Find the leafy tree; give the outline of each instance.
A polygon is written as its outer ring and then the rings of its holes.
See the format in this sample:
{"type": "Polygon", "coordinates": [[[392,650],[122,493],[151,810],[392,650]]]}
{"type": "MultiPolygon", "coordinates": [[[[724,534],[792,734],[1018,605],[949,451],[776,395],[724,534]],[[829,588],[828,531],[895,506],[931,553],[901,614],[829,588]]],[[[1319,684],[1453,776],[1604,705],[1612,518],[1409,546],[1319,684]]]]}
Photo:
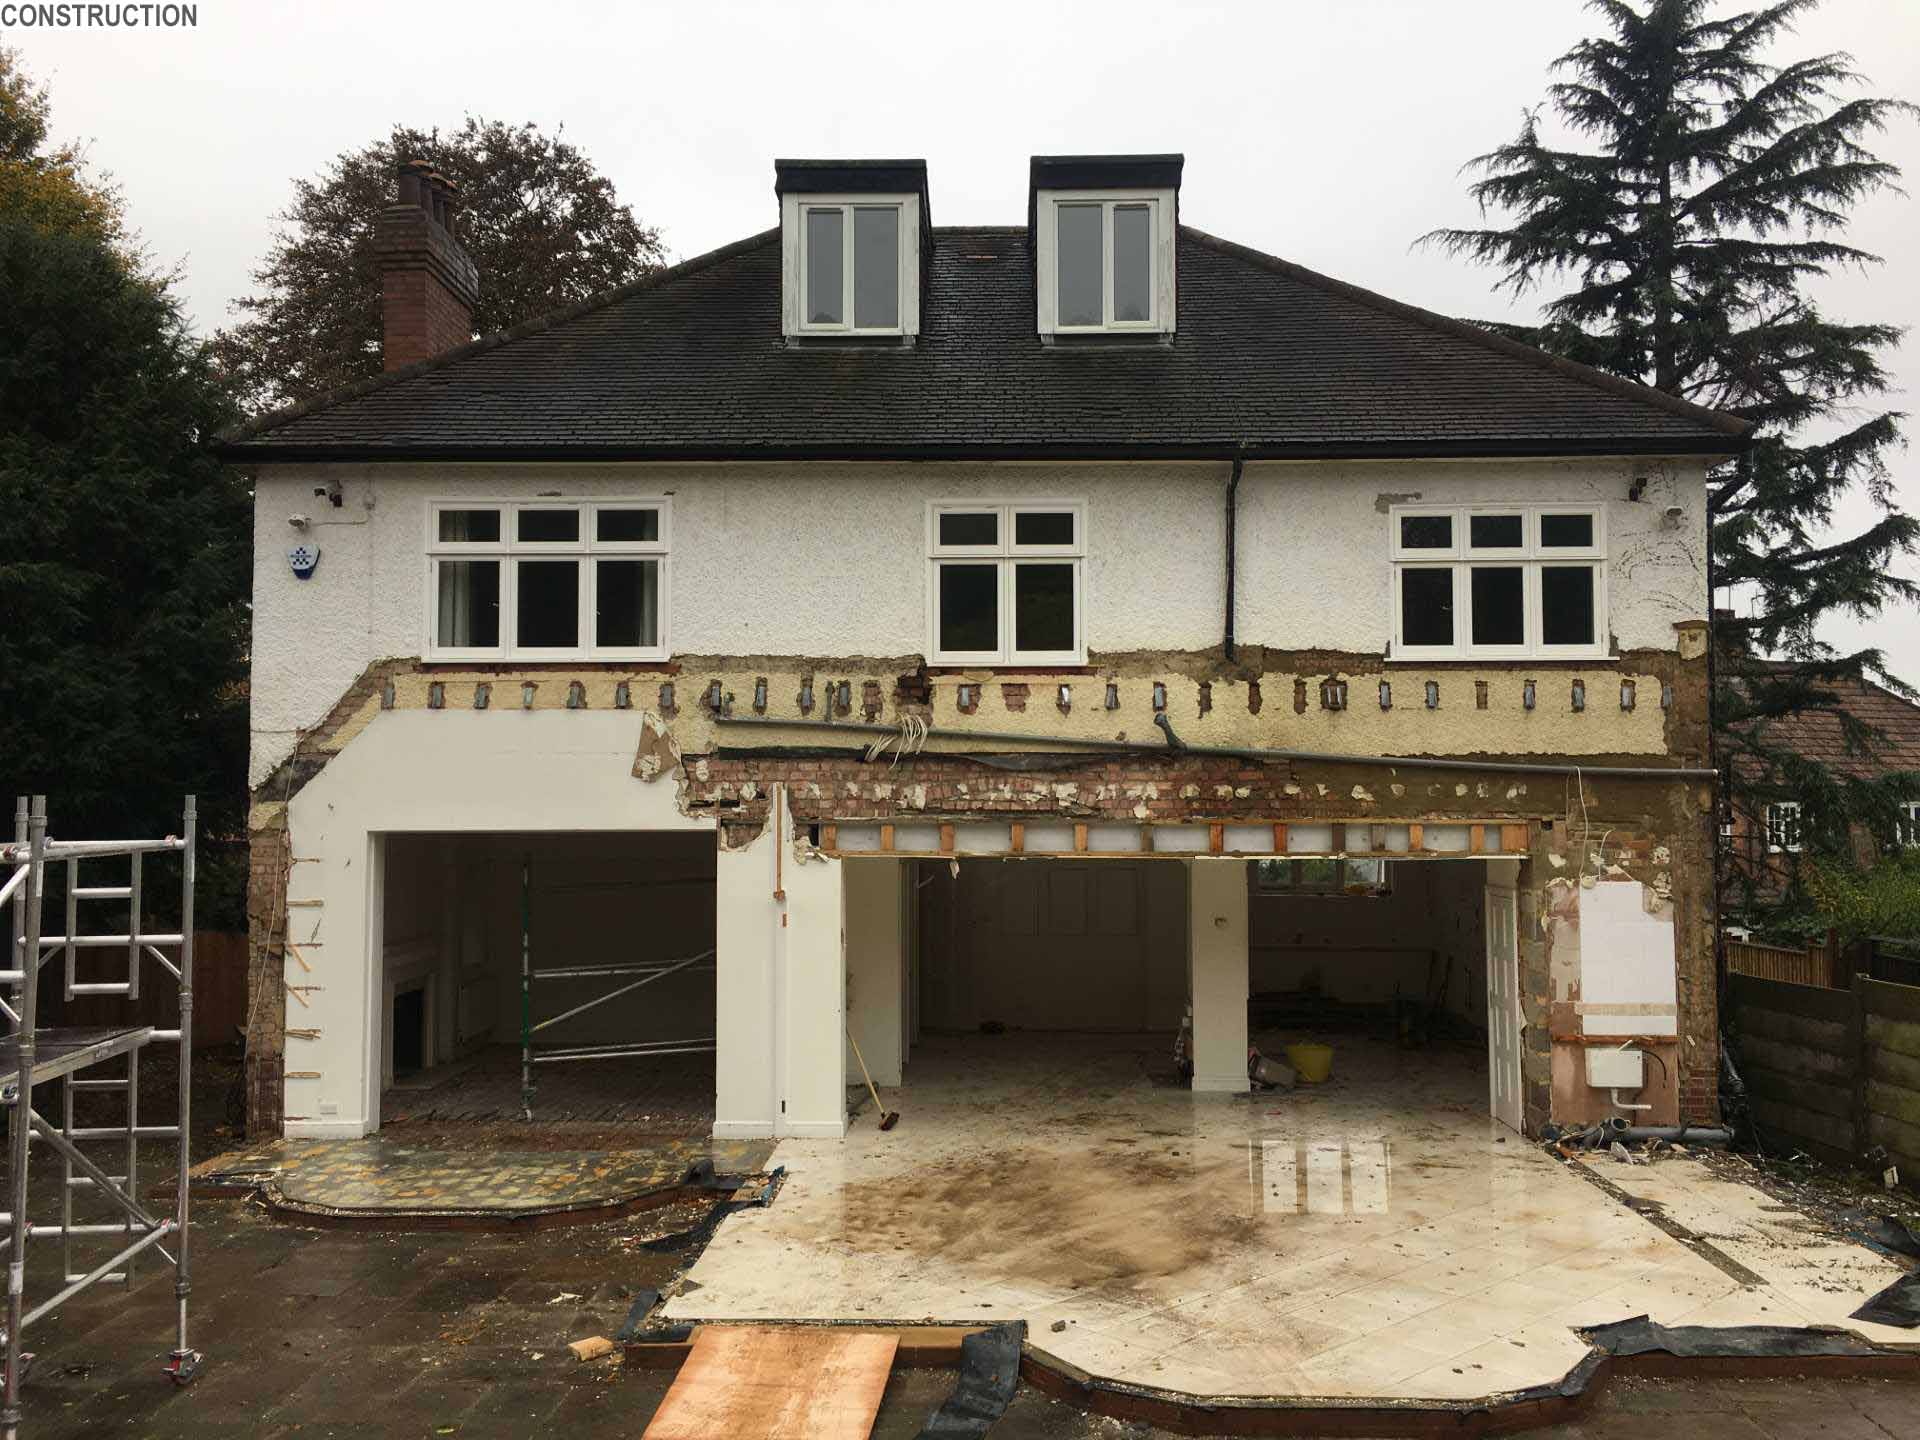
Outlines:
{"type": "MultiPolygon", "coordinates": [[[[240,476],[211,456],[206,443],[236,416],[165,283],[139,274],[95,227],[61,228],[0,211],[0,530],[0,769],[7,794],[44,791],[63,835],[177,833],[182,792],[199,794],[205,832],[214,841],[242,833],[245,796],[247,603],[250,580],[250,499],[240,476]]],[[[236,856],[222,867],[217,851],[203,871],[202,924],[238,926],[244,865],[236,856]]]]}
{"type": "Polygon", "coordinates": [[[1901,335],[1891,324],[1843,321],[1822,312],[1807,288],[1834,269],[1880,262],[1842,238],[1849,212],[1861,199],[1896,185],[1898,169],[1872,155],[1865,143],[1914,107],[1852,93],[1861,79],[1849,55],[1828,54],[1774,64],[1767,53],[1818,0],[1784,0],[1754,10],[1723,14],[1712,0],[1589,0],[1605,29],[1560,56],[1544,107],[1528,113],[1515,140],[1473,160],[1479,206],[1510,223],[1434,231],[1427,240],[1503,271],[1502,286],[1518,294],[1553,284],[1537,326],[1500,327],[1546,349],[1753,422],[1754,448],[1709,476],[1711,588],[1730,586],[1757,599],[1753,615],[1719,616],[1713,735],[1719,760],[1755,805],[1770,791],[1805,795],[1809,843],[1842,849],[1848,814],[1892,814],[1875,782],[1837,773],[1768,739],[1768,721],[1813,709],[1835,714],[1853,747],[1870,752],[1876,732],[1846,716],[1836,682],[1869,674],[1907,694],[1873,647],[1842,654],[1817,636],[1821,619],[1838,612],[1865,618],[1920,598],[1920,587],[1894,573],[1891,562],[1920,543],[1920,524],[1898,508],[1886,459],[1901,443],[1901,415],[1871,406],[1890,384],[1881,358],[1901,335]],[[1858,535],[1833,534],[1837,506],[1849,495],[1865,496],[1878,514],[1858,535]]]}
{"type": "Polygon", "coordinates": [[[397,168],[410,159],[425,159],[461,188],[459,237],[481,274],[476,333],[502,329],[614,288],[657,267],[665,257],[657,228],[643,226],[583,153],[562,136],[470,116],[451,134],[397,126],[383,139],[340,156],[317,179],[296,181],[294,203],[278,217],[283,224],[264,263],[252,276],[263,292],[234,302],[243,320],[216,338],[216,349],[250,409],[260,410],[311,398],[381,372],[381,281],[372,243],[376,217],[393,199],[397,168]]]}
{"type": "Polygon", "coordinates": [[[20,65],[19,51],[0,47],[0,213],[56,230],[89,234],[125,252],[129,242],[120,194],[115,187],[87,174],[82,148],[71,143],[49,148],[51,103],[46,87],[34,83],[20,65]]]}

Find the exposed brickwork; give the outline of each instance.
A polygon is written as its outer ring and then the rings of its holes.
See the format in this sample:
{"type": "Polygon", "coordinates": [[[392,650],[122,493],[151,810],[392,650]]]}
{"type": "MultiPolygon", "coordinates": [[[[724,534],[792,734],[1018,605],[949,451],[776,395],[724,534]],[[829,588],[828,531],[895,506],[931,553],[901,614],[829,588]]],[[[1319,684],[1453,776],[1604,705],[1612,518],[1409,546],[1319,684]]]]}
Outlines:
{"type": "Polygon", "coordinates": [[[285,1019],[284,956],[279,945],[285,934],[287,877],[290,860],[285,812],[282,807],[251,831],[247,904],[249,943],[249,1007],[244,1068],[247,1136],[251,1138],[279,1137],[283,1126],[285,1019]]]}

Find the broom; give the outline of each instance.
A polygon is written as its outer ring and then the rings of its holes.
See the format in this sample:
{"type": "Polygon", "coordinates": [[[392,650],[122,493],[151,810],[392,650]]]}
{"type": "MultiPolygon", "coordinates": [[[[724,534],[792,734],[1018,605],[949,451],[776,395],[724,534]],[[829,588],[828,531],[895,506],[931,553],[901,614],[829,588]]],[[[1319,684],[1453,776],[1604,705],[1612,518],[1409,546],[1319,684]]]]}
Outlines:
{"type": "Polygon", "coordinates": [[[857,1043],[848,1027],[846,1031],[848,1042],[853,1049],[874,1103],[881,1116],[878,1129],[882,1131],[891,1130],[898,1122],[900,1118],[898,1111],[885,1111],[857,1043]]]}

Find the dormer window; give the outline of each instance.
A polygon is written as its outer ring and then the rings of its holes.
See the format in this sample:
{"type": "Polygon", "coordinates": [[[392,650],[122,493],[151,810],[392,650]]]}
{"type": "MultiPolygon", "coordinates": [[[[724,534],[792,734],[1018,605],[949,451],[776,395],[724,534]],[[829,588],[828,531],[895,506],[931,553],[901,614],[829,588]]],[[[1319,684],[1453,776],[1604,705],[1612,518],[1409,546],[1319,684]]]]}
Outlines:
{"type": "Polygon", "coordinates": [[[1169,335],[1175,331],[1177,194],[1181,164],[1179,156],[1096,156],[1088,157],[1035,157],[1032,163],[1032,206],[1039,333],[1047,339],[1124,334],[1169,335]]]}
{"type": "Polygon", "coordinates": [[[918,333],[922,227],[926,218],[924,161],[806,161],[776,160],[777,186],[782,208],[782,333],[795,341],[909,338],[918,333]]]}

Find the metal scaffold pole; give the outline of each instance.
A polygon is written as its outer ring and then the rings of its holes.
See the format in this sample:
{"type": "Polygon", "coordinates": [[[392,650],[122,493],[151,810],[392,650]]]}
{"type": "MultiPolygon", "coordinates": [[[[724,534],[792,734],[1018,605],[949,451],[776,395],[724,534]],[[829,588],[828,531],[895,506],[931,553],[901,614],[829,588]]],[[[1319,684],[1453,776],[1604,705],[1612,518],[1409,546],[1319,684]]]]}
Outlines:
{"type": "Polygon", "coordinates": [[[20,1391],[31,1361],[22,1344],[26,1330],[80,1292],[100,1283],[131,1287],[136,1256],[151,1248],[174,1264],[177,1339],[164,1370],[176,1384],[188,1384],[201,1368],[201,1356],[189,1347],[187,1330],[194,894],[197,817],[195,797],[186,797],[181,835],[162,839],[63,841],[48,836],[45,796],[17,801],[13,843],[0,846],[0,901],[11,908],[9,957],[0,977],[12,999],[0,1002],[9,1029],[0,1050],[0,1100],[8,1109],[8,1210],[3,1218],[8,1284],[0,1432],[16,1440],[21,1419],[20,1391]],[[40,966],[60,956],[64,996],[140,1001],[140,967],[150,959],[179,983],[179,1029],[159,1029],[131,1014],[116,1026],[42,1027],[39,1022],[40,966]],[[168,1041],[179,1045],[177,1115],[173,1125],[141,1125],[139,1107],[139,1060],[146,1045],[168,1041]],[[181,855],[180,916],[176,932],[151,931],[144,925],[143,857],[181,855]],[[144,1138],[175,1142],[175,1193],[171,1215],[151,1213],[140,1201],[138,1144],[144,1138]],[[59,1159],[59,1222],[35,1226],[29,1218],[31,1157],[37,1142],[59,1159]],[[28,1241],[58,1238],[62,1286],[30,1308],[27,1302],[28,1241]],[[94,1094],[121,1096],[125,1123],[76,1125],[75,1101],[94,1094]],[[82,915],[96,901],[126,907],[125,933],[94,933],[83,930],[82,915]],[[44,912],[50,863],[64,877],[62,934],[45,933],[44,912]],[[127,957],[124,979],[81,974],[80,956],[117,953],[127,957]],[[110,1238],[110,1253],[86,1270],[72,1258],[76,1240],[110,1238]],[[82,1195],[114,1206],[114,1221],[75,1221],[74,1200],[82,1195]],[[86,1143],[117,1144],[125,1174],[113,1175],[85,1153],[86,1143]],[[62,1084],[57,1126],[35,1105],[36,1088],[57,1080],[62,1084]],[[126,861],[125,883],[102,883],[81,871],[115,859],[126,861]],[[118,1059],[126,1062],[125,1078],[85,1074],[118,1059]]]}

